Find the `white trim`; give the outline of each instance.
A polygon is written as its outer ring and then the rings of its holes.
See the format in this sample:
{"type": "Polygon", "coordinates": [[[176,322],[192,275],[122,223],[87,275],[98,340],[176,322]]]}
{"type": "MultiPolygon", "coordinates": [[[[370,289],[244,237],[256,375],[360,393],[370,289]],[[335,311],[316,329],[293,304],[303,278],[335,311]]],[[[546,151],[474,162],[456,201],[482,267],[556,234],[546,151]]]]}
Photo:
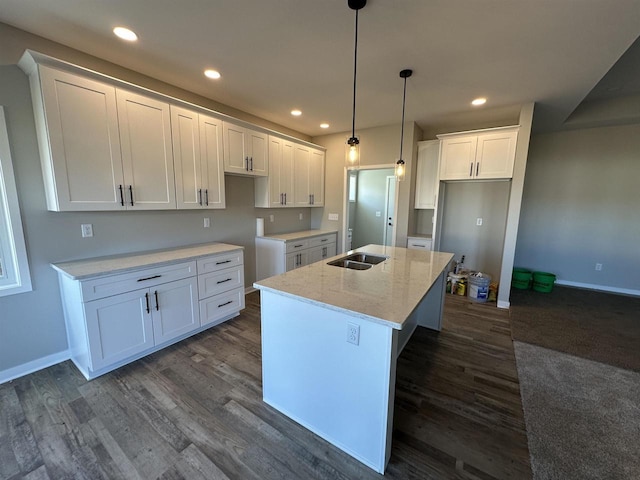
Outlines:
{"type": "Polygon", "coordinates": [[[60,352],[30,361],[24,364],[1,371],[0,372],[0,384],[4,383],[35,372],[70,359],[70,353],[68,349],[60,352]]]}
{"type": "Polygon", "coordinates": [[[438,134],[435,136],[439,139],[450,137],[480,133],[496,131],[500,131],[512,129],[518,129],[521,125],[517,123],[516,125],[512,125],[482,129],[452,132],[448,133],[438,134]]]}
{"type": "Polygon", "coordinates": [[[505,309],[509,309],[510,307],[510,302],[508,301],[504,301],[498,300],[497,303],[497,308],[505,309]]]}
{"type": "Polygon", "coordinates": [[[607,292],[627,295],[636,296],[640,296],[640,290],[634,289],[627,289],[615,287],[600,285],[583,283],[564,280],[556,280],[556,284],[560,285],[573,287],[594,290],[607,292]]]}
{"type": "Polygon", "coordinates": [[[0,297],[15,294],[31,291],[32,287],[27,254],[18,199],[7,128],[4,111],[4,107],[0,106],[0,188],[0,196],[0,206],[4,211],[4,215],[0,215],[0,223],[5,216],[8,230],[8,240],[5,246],[9,251],[5,252],[9,258],[4,259],[4,265],[10,275],[8,284],[0,286],[0,297]],[[2,206],[5,205],[6,211],[2,206]]]}

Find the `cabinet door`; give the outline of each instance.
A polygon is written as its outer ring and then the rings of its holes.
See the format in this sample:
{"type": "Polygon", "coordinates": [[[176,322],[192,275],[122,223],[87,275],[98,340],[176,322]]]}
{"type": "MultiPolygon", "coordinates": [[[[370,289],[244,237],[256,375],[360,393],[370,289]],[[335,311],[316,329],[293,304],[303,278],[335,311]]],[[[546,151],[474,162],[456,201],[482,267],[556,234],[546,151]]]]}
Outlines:
{"type": "Polygon", "coordinates": [[[249,173],[254,176],[267,176],[269,172],[268,167],[268,135],[254,130],[247,129],[246,139],[249,143],[249,173]]]}
{"type": "Polygon", "coordinates": [[[170,109],[171,113],[171,128],[175,171],[176,193],[177,209],[188,209],[199,208],[202,204],[202,173],[198,118],[198,114],[189,110],[171,105],[170,109]]]}
{"type": "Polygon", "coordinates": [[[245,307],[245,297],[243,288],[240,288],[216,295],[200,301],[200,316],[202,326],[213,326],[220,323],[230,315],[236,314],[245,307]]]}
{"type": "Polygon", "coordinates": [[[432,248],[432,240],[430,239],[416,238],[408,237],[407,249],[414,249],[430,251],[432,248]]]}
{"type": "Polygon", "coordinates": [[[286,272],[300,267],[308,264],[308,250],[303,251],[290,253],[286,255],[286,272]]]}
{"type": "Polygon", "coordinates": [[[280,174],[280,189],[284,195],[284,206],[290,207],[294,207],[294,144],[288,141],[283,141],[280,174]]]}
{"type": "Polygon", "coordinates": [[[513,175],[513,170],[517,137],[517,131],[508,131],[503,132],[479,135],[478,139],[476,161],[476,178],[481,179],[504,178],[511,178],[513,175]]]}
{"type": "Polygon", "coordinates": [[[473,178],[475,171],[475,163],[477,143],[477,135],[463,136],[442,139],[441,149],[442,147],[440,162],[440,180],[467,180],[473,178]]]}
{"type": "Polygon", "coordinates": [[[438,173],[438,167],[440,143],[437,139],[436,141],[419,142],[418,147],[418,158],[416,188],[415,205],[415,209],[435,209],[437,204],[437,194],[439,182],[438,173]]]}
{"type": "Polygon", "coordinates": [[[152,98],[117,89],[118,116],[122,147],[122,154],[128,209],[141,210],[176,209],[175,190],[175,181],[171,140],[171,129],[169,105],[152,98]]]}
{"type": "Polygon", "coordinates": [[[324,260],[324,259],[332,257],[336,255],[336,243],[332,243],[327,245],[315,247],[308,250],[308,263],[310,264],[324,260]]]}
{"type": "Polygon", "coordinates": [[[309,184],[310,173],[311,153],[308,147],[300,145],[295,145],[294,150],[294,206],[299,207],[305,207],[310,205],[311,201],[310,182],[309,184]]]}
{"type": "Polygon", "coordinates": [[[205,208],[216,209],[226,208],[223,158],[222,121],[212,117],[200,114],[199,119],[200,149],[202,175],[203,181],[201,185],[202,191],[202,203],[205,208]]]}
{"type": "Polygon", "coordinates": [[[70,74],[45,67],[40,67],[42,98],[34,94],[34,108],[43,102],[42,108],[35,109],[47,195],[48,210],[65,211],[104,210],[122,210],[119,187],[123,184],[122,162],[116,103],[116,91],[114,87],[70,74]]]}
{"type": "Polygon", "coordinates": [[[311,199],[311,206],[324,206],[324,186],[325,164],[325,154],[323,151],[312,149],[310,159],[309,180],[311,199]]]}
{"type": "Polygon", "coordinates": [[[247,175],[248,171],[248,163],[249,153],[247,148],[246,133],[246,129],[228,122],[223,122],[224,166],[224,172],[247,175]]]}
{"type": "Polygon", "coordinates": [[[294,146],[292,142],[273,136],[269,136],[269,173],[268,178],[255,179],[256,203],[256,207],[263,207],[280,208],[293,205],[293,164],[294,146]]]}
{"type": "Polygon", "coordinates": [[[108,366],[144,351],[154,346],[154,339],[151,315],[147,311],[147,299],[148,289],[143,289],[85,303],[85,312],[90,355],[91,359],[91,369],[95,371],[108,366]]]}
{"type": "Polygon", "coordinates": [[[182,335],[186,334],[200,327],[198,306],[197,281],[196,276],[181,280],[160,285],[150,289],[152,315],[153,319],[153,332],[156,346],[182,335]]]}

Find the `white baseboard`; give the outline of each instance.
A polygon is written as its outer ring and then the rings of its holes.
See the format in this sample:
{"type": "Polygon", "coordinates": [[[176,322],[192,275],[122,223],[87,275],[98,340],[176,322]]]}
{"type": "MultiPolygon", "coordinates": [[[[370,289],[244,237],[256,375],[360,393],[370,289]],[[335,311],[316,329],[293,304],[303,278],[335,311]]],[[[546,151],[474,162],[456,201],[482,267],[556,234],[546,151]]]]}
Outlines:
{"type": "Polygon", "coordinates": [[[627,289],[600,285],[575,282],[564,280],[556,280],[555,284],[566,286],[602,291],[607,292],[635,296],[640,296],[640,290],[632,289],[627,289]]]}
{"type": "Polygon", "coordinates": [[[28,362],[24,364],[1,371],[0,372],[0,384],[10,381],[23,376],[51,366],[64,361],[70,359],[70,354],[68,350],[67,350],[53,354],[28,362]]]}

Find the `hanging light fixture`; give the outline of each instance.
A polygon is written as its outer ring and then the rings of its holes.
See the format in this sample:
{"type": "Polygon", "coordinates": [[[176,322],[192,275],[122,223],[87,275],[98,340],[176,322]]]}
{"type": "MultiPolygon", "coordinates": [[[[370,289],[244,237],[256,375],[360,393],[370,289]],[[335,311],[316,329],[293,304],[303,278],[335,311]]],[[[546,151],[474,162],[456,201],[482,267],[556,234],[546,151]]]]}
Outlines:
{"type": "Polygon", "coordinates": [[[395,170],[395,175],[398,181],[403,181],[405,178],[406,165],[402,157],[403,149],[404,126],[405,118],[406,89],[407,78],[412,75],[412,70],[408,69],[403,69],[405,70],[400,71],[399,76],[404,79],[403,97],[402,116],[401,130],[400,149],[400,154],[399,158],[396,163],[395,170]]]}
{"type": "Polygon", "coordinates": [[[357,63],[358,24],[358,13],[366,4],[366,0],[348,0],[348,7],[356,11],[355,20],[355,31],[354,54],[353,96],[352,125],[352,136],[347,140],[346,163],[347,168],[358,168],[360,159],[359,144],[359,140],[355,135],[355,121],[356,99],[356,85],[357,63]]]}

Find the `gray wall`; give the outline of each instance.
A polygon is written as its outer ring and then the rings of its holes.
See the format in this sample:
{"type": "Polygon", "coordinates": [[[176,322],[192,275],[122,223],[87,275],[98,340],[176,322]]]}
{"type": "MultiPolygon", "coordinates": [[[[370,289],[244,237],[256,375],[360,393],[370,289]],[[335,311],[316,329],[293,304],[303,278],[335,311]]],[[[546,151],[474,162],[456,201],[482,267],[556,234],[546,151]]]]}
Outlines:
{"type": "Polygon", "coordinates": [[[385,209],[387,176],[394,174],[394,169],[378,169],[374,170],[358,170],[357,192],[354,219],[348,219],[353,226],[353,249],[369,244],[384,244],[384,231],[386,226],[385,209]],[[377,211],[381,212],[381,216],[376,217],[377,211]]]}
{"type": "Polygon", "coordinates": [[[493,181],[491,182],[450,182],[445,185],[442,231],[439,251],[455,253],[455,259],[459,261],[462,255],[465,255],[465,264],[469,269],[490,274],[493,280],[499,280],[507,215],[507,209],[511,183],[507,181],[493,181]],[[482,218],[482,226],[475,225],[478,217],[482,218]]]}
{"type": "Polygon", "coordinates": [[[253,178],[225,176],[227,209],[206,211],[104,212],[71,213],[47,211],[28,82],[26,75],[17,66],[0,66],[0,102],[5,108],[10,146],[12,153],[33,286],[32,292],[0,298],[0,376],[4,370],[66,350],[66,334],[56,275],[49,266],[51,262],[217,241],[245,246],[245,282],[248,287],[255,280],[255,261],[254,242],[256,217],[266,217],[265,232],[272,233],[310,229],[310,209],[254,209],[253,178]],[[95,237],[82,239],[80,233],[81,223],[92,223],[95,237]],[[203,217],[211,218],[211,228],[203,228],[203,217]],[[275,222],[268,222],[269,214],[274,214],[275,222]],[[299,213],[303,214],[303,220],[299,220],[299,213]]]}
{"type": "Polygon", "coordinates": [[[516,266],[556,273],[558,280],[591,286],[609,287],[640,292],[640,124],[535,135],[532,137],[525,179],[523,204],[515,258],[516,266]],[[595,263],[603,263],[603,271],[595,271],[595,263]]]}

